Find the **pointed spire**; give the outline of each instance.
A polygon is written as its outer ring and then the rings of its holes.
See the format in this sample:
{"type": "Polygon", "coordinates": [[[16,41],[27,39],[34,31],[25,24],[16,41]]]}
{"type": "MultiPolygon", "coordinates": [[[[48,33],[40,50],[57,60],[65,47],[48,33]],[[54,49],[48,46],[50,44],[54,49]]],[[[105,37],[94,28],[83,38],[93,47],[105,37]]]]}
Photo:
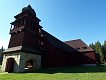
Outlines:
{"type": "Polygon", "coordinates": [[[34,10],[31,6],[32,5],[28,5],[28,6],[23,8],[22,11],[23,12],[28,11],[34,15],[36,16],[36,14],[34,10]]]}
{"type": "Polygon", "coordinates": [[[26,7],[32,8],[30,4],[26,7]]]}

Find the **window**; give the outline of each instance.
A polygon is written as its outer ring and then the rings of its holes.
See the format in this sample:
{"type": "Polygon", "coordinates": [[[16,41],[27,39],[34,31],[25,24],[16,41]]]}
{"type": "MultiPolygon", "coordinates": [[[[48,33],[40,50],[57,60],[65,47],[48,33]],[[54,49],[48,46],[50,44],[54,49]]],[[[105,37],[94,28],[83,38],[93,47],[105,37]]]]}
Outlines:
{"type": "Polygon", "coordinates": [[[41,37],[44,37],[43,33],[42,35],[41,33],[41,37]]]}
{"type": "Polygon", "coordinates": [[[41,33],[41,29],[39,29],[39,33],[41,33]]]}
{"type": "Polygon", "coordinates": [[[29,60],[27,60],[26,63],[26,68],[24,69],[32,69],[33,67],[33,60],[31,59],[29,60]]]}
{"type": "Polygon", "coordinates": [[[79,47],[75,48],[79,50],[81,48],[79,47]]]}
{"type": "Polygon", "coordinates": [[[82,47],[83,49],[87,49],[87,47],[82,47]]]}
{"type": "Polygon", "coordinates": [[[44,45],[43,41],[41,41],[41,45],[44,45]]]}

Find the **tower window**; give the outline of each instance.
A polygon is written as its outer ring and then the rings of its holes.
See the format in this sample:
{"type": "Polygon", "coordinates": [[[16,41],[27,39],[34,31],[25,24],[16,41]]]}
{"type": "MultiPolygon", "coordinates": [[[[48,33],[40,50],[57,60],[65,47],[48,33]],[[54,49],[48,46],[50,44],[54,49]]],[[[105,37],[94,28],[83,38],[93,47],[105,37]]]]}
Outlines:
{"type": "Polygon", "coordinates": [[[41,40],[41,45],[45,45],[44,44],[41,40]]]}
{"type": "Polygon", "coordinates": [[[43,33],[42,35],[41,33],[41,37],[44,37],[43,33]]]}

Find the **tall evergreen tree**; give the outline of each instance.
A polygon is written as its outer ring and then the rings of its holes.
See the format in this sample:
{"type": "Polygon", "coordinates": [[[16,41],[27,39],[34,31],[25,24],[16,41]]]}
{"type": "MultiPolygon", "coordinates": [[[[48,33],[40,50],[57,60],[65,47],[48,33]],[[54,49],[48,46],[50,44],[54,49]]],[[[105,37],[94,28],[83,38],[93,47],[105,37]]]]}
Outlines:
{"type": "Polygon", "coordinates": [[[104,41],[104,43],[102,47],[103,51],[104,59],[103,57],[105,63],[106,61],[106,41],[104,41]]]}
{"type": "Polygon", "coordinates": [[[3,57],[3,53],[2,53],[5,49],[4,50],[3,45],[0,50],[0,66],[2,63],[3,57]]]}
{"type": "Polygon", "coordinates": [[[93,43],[89,45],[91,48],[95,50],[95,45],[93,43]]]}
{"type": "Polygon", "coordinates": [[[102,47],[101,43],[98,41],[95,43],[95,50],[96,54],[99,54],[101,63],[103,63],[103,59],[104,57],[102,47]]]}
{"type": "Polygon", "coordinates": [[[6,49],[3,48],[3,45],[0,50],[0,52],[2,52],[6,49]]]}

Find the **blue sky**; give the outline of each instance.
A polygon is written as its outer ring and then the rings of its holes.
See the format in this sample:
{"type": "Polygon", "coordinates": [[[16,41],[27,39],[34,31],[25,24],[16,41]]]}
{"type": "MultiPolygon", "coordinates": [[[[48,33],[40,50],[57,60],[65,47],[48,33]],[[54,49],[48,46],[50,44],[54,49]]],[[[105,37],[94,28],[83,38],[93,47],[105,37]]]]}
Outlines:
{"type": "Polygon", "coordinates": [[[0,48],[2,45],[6,48],[7,48],[10,37],[9,32],[10,28],[10,24],[13,20],[14,22],[14,16],[19,13],[21,12],[22,8],[30,4],[35,11],[36,11],[37,17],[41,19],[41,20],[40,24],[44,27],[42,28],[47,31],[59,39],[63,41],[78,39],[80,38],[81,39],[88,44],[93,43],[99,40],[99,41],[103,43],[104,40],[106,40],[106,0],[8,0],[0,0],[0,48]]]}

